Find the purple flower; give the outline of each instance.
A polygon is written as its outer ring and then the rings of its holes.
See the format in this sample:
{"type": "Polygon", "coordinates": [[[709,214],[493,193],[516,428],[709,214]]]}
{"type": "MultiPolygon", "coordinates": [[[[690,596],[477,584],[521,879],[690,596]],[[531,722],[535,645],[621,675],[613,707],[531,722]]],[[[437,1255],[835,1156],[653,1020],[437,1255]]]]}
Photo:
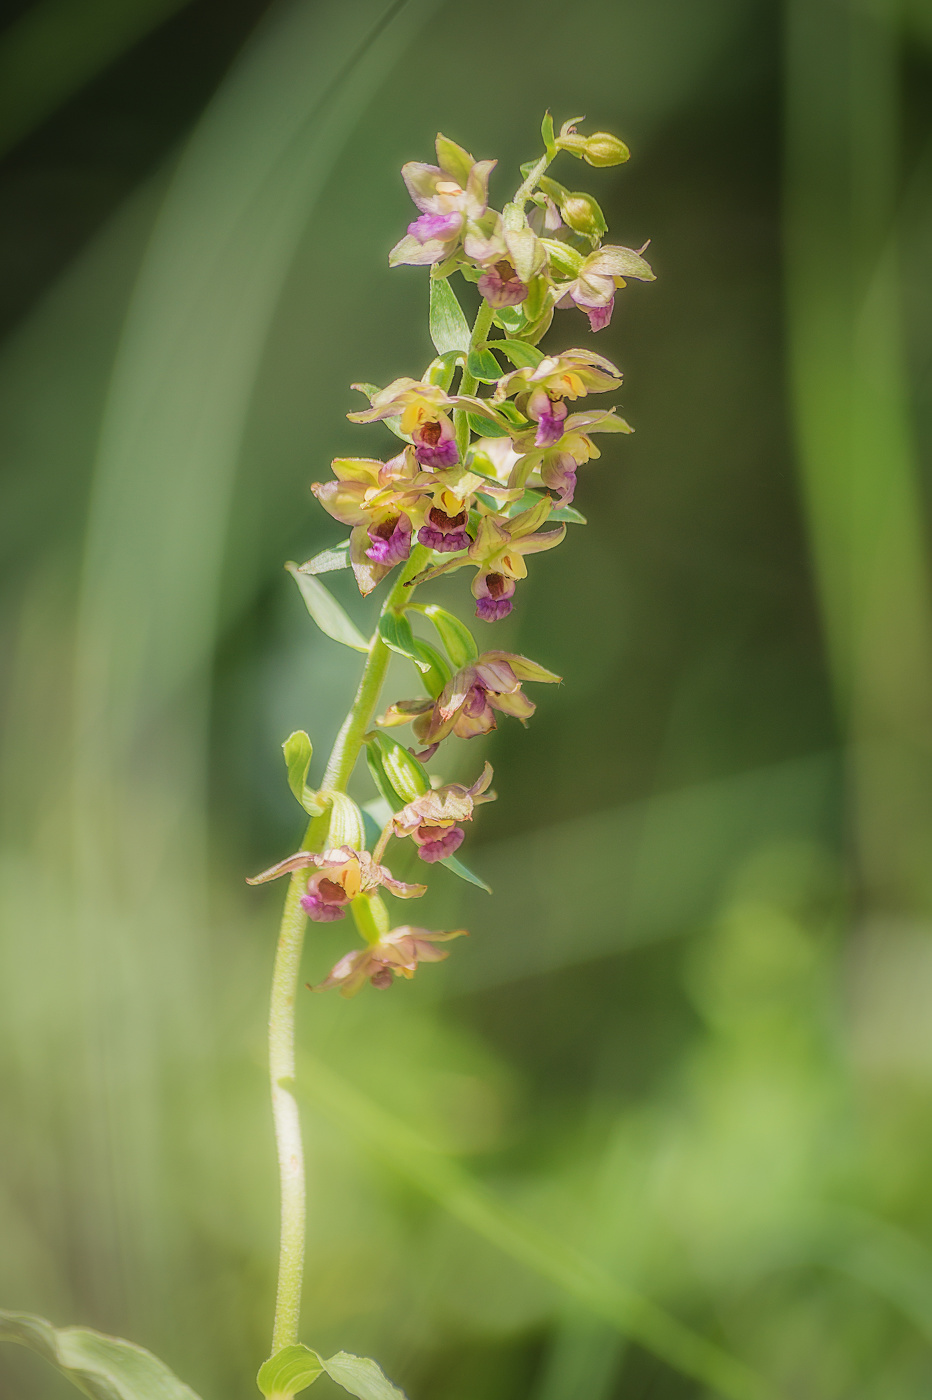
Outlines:
{"type": "Polygon", "coordinates": [[[252,884],[264,883],[301,869],[313,867],[301,905],[312,921],[327,922],[342,918],[346,908],[355,897],[372,894],[381,885],[400,898],[417,898],[425,893],[427,886],[396,881],[388,869],[374,861],[368,852],[342,846],[321,854],[300,851],[246,882],[252,884]]]}
{"type": "Polygon", "coordinates": [[[489,304],[496,308],[516,305],[524,301],[528,294],[528,288],[518,277],[512,264],[507,259],[500,259],[478,279],[478,289],[489,304]]]}
{"type": "Polygon", "coordinates": [[[466,531],[467,514],[465,510],[452,517],[438,507],[434,506],[428,511],[426,524],[418,531],[418,542],[438,552],[453,552],[468,548],[471,541],[466,531]]]}
{"type": "MultiPolygon", "coordinates": [[[[481,654],[473,665],[464,668],[454,675],[436,700],[428,699],[396,702],[378,722],[388,727],[411,722],[418,743],[435,746],[450,733],[465,739],[487,733],[496,728],[495,711],[515,716],[523,722],[533,714],[536,707],[522,691],[521,681],[559,682],[560,677],[522,656],[500,651],[489,651],[481,654]]],[[[395,818],[396,824],[405,818],[406,809],[395,818]]],[[[437,822],[436,814],[430,813],[432,822],[437,822]]]]}
{"type": "Polygon", "coordinates": [[[593,332],[605,328],[611,320],[616,289],[626,286],[625,278],[634,278],[644,281],[654,280],[654,275],[639,251],[607,245],[596,250],[584,260],[575,279],[561,288],[563,294],[557,302],[558,307],[576,306],[587,313],[593,332]]]}
{"type": "Polygon", "coordinates": [[[488,791],[493,775],[491,767],[487,762],[478,780],[469,789],[457,784],[450,784],[428,791],[412,801],[392,818],[395,836],[412,838],[417,846],[419,857],[428,864],[443,860],[455,853],[465,836],[460,823],[472,819],[475,806],[495,799],[495,794],[488,791]]]}
{"type": "Polygon", "coordinates": [[[512,597],[515,591],[515,581],[498,572],[478,573],[471,590],[477,599],[476,614],[480,619],[491,622],[507,616],[513,609],[512,597]]]}
{"type": "Polygon", "coordinates": [[[428,265],[443,261],[465,244],[467,256],[471,258],[470,246],[475,243],[485,247],[500,220],[488,207],[488,183],[495,161],[475,161],[472,155],[442,135],[437,135],[437,165],[409,161],[402,169],[402,176],[420,216],[408,226],[407,235],[390,251],[389,260],[391,266],[399,264],[428,265]]]}
{"type": "Polygon", "coordinates": [[[395,516],[388,516],[370,525],[366,531],[372,544],[365,552],[367,557],[377,564],[390,567],[407,559],[410,553],[412,529],[411,523],[407,516],[402,514],[395,516]]]}
{"type": "Polygon", "coordinates": [[[451,421],[444,413],[434,418],[422,417],[411,430],[411,435],[415,445],[415,455],[420,464],[430,469],[442,469],[455,465],[459,460],[459,454],[451,421]]]}
{"type": "Polygon", "coordinates": [[[343,918],[350,899],[341,885],[319,873],[312,876],[309,880],[306,894],[300,899],[301,906],[311,920],[323,922],[332,921],[343,918]]]}
{"type": "Polygon", "coordinates": [[[539,470],[542,481],[550,489],[556,491],[560,506],[572,502],[576,487],[578,463],[571,453],[566,451],[552,451],[543,454],[539,470]]]}
{"type": "Polygon", "coordinates": [[[435,962],[443,960],[448,956],[447,951],[437,948],[434,944],[465,935],[467,930],[460,929],[449,932],[433,932],[419,927],[401,926],[384,935],[380,941],[365,948],[348,953],[337,963],[325,980],[311,989],[318,992],[336,986],[343,997],[353,997],[367,980],[378,989],[387,989],[397,975],[409,979],[413,977],[419,962],[435,962]]]}

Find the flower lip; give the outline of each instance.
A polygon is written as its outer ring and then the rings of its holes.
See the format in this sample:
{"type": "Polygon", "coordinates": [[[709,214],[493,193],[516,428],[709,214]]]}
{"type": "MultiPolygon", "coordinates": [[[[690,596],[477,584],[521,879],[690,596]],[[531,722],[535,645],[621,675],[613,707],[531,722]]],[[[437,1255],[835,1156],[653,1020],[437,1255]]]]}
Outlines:
{"type": "Polygon", "coordinates": [[[366,556],[375,563],[390,567],[407,559],[410,554],[412,529],[410,520],[404,514],[393,517],[389,516],[368,527],[367,533],[372,545],[365,550],[366,556]]]}
{"type": "Polygon", "coordinates": [[[418,533],[418,542],[438,552],[453,552],[467,549],[471,541],[466,529],[468,515],[465,510],[454,516],[449,515],[439,507],[435,506],[428,511],[427,520],[418,533]]]}

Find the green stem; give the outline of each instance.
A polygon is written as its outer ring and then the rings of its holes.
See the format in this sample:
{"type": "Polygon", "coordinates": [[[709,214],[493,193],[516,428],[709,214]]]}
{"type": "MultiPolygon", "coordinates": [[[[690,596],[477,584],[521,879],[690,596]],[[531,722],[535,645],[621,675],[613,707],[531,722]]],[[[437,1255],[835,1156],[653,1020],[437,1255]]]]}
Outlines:
{"type": "Polygon", "coordinates": [[[540,179],[546,171],[554,157],[549,156],[546,152],[529,173],[527,177],[517,191],[514,197],[514,203],[523,206],[534,192],[540,179]]]}
{"type": "MultiPolygon", "coordinates": [[[[470,338],[469,351],[474,350],[485,342],[492,325],[494,309],[484,298],[480,305],[470,338]]],[[[457,409],[453,414],[454,429],[461,460],[464,459],[469,440],[469,428],[465,410],[457,409]]],[[[461,394],[473,394],[478,386],[478,379],[468,371],[468,363],[463,369],[458,391],[461,394]]]]}
{"type": "Polygon", "coordinates": [[[280,930],[273,973],[269,1025],[269,1061],[273,1115],[279,1163],[281,1210],[280,1259],[271,1354],[297,1342],[304,1259],[305,1225],[305,1175],[298,1107],[293,1091],[295,1075],[295,1007],[306,918],[300,903],[305,881],[297,872],[289,883],[280,930]]]}
{"type": "MultiPolygon", "coordinates": [[[[376,628],[371,644],[368,657],[353,704],[338,735],[329,759],[322,784],[322,791],[344,791],[358,759],[365,733],[369,730],[387,670],[391,654],[376,628]]],[[[416,546],[384,603],[382,613],[392,610],[404,610],[413,592],[410,582],[424,567],[429,552],[422,546],[416,546]]]]}
{"type": "MultiPolygon", "coordinates": [[[[306,1193],[303,1151],[297,1102],[293,1092],[295,1077],[295,1010],[306,921],[300,901],[305,888],[306,872],[293,873],[285,901],[273,971],[269,1025],[269,1059],[273,1115],[280,1171],[281,1209],[280,1261],[271,1354],[298,1341],[306,1230],[306,1193]]],[[[374,715],[391,656],[376,628],[354,702],[333,746],[323,780],[321,791],[345,792],[374,715]]],[[[412,581],[423,568],[430,551],[417,545],[383,604],[382,612],[404,611],[413,594],[412,581]]],[[[470,337],[471,350],[485,341],[492,323],[493,308],[483,300],[470,337]]],[[[301,849],[315,850],[326,842],[328,822],[326,815],[311,820],[301,849]]],[[[464,369],[460,392],[473,393],[478,381],[464,369]]],[[[457,412],[469,442],[465,413],[457,412]]]]}
{"type": "MultiPolygon", "coordinates": [[[[295,1008],[306,922],[300,902],[306,883],[306,871],[291,876],[282,917],[273,972],[269,1024],[269,1061],[273,1114],[279,1164],[281,1203],[280,1261],[271,1354],[297,1341],[304,1265],[306,1222],[306,1195],[303,1153],[297,1102],[293,1092],[295,1073],[295,1008]]],[[[364,735],[370,727],[391,655],[376,629],[354,703],[337,738],[327,766],[323,789],[344,792],[358,758],[364,735]]],[[[403,610],[414,591],[408,584],[424,566],[429,551],[418,545],[388,595],[382,610],[403,610]]],[[[311,819],[302,847],[310,850],[326,841],[327,816],[311,819]]]]}

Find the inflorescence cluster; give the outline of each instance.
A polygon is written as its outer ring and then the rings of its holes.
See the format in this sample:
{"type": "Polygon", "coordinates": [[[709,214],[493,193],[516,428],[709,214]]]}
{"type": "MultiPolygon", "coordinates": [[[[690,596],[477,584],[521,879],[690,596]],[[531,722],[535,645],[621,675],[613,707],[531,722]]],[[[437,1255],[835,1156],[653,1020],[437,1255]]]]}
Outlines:
{"type": "Polygon", "coordinates": [[[352,529],[348,541],[295,570],[310,612],[333,637],[335,604],[316,576],[349,565],[364,596],[395,568],[401,571],[369,644],[366,671],[319,791],[305,787],[311,742],[300,732],[284,745],[292,788],[313,819],[302,850],[255,878],[255,884],[288,873],[301,882],[300,906],[311,920],[330,921],[351,910],[366,946],[345,954],[321,985],[352,996],[366,981],[387,988],[395,976],[412,977],[418,963],[448,956],[437,944],[465,932],[437,933],[408,925],[393,929],[381,891],[406,899],[423,895],[426,886],[396,881],[381,860],[391,838],[413,841],[423,862],[442,862],[466,879],[474,879],[455,855],[476,806],[493,798],[489,764],[471,788],[432,780],[424,766],[449,734],[470,738],[495,729],[495,711],[526,720],[536,709],[521,687],[527,681],[557,682],[560,678],[525,657],[494,649],[480,652],[468,627],[438,605],[413,602],[418,585],[470,565],[476,616],[489,624],[511,613],[517,583],[527,575],[526,556],[551,549],[564,539],[567,522],[585,522],[572,506],[579,467],[600,455],[592,434],[632,431],[613,408],[569,405],[619,387],[622,373],[605,357],[578,347],[547,355],[537,347],[559,308],[581,308],[594,332],[606,327],[624,279],[654,280],[641,251],[602,243],[606,222],[595,198],[560,185],[544,173],[561,149],[594,166],[618,165],[629,157],[623,142],[605,133],[582,136],[572,120],[556,136],[548,114],[543,124],[544,155],[522,169],[523,183],[501,213],[489,205],[489,179],[496,161],[479,161],[441,134],[436,141],[437,165],[409,162],[401,172],[419,213],[390,255],[390,263],[431,266],[430,331],[438,353],[419,379],[399,378],[385,388],[358,383],[370,406],[346,416],[355,423],[384,422],[401,444],[390,459],[340,458],[332,463],[333,478],[311,488],[328,513],[352,529]],[[375,783],[391,811],[369,853],[364,818],[343,790],[363,744],[375,783]],[[411,659],[428,694],[396,704],[371,725],[389,649],[411,659]],[[477,286],[482,301],[471,331],[448,280],[455,271],[477,286]],[[414,635],[408,617],[413,612],[433,623],[441,650],[414,635]],[[411,722],[419,752],[396,743],[384,730],[411,722]]]}

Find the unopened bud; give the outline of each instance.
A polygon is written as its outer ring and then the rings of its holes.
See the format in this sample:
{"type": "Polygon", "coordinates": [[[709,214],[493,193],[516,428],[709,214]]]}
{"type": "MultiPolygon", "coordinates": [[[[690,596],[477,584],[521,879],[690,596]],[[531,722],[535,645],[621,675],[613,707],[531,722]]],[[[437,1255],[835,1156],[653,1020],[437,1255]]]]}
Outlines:
{"type": "Polygon", "coordinates": [[[616,165],[626,162],[630,156],[629,148],[617,137],[605,132],[597,132],[586,138],[583,153],[583,159],[592,166],[603,167],[616,165]]]}
{"type": "Polygon", "coordinates": [[[564,149],[593,166],[610,166],[623,163],[629,159],[630,153],[626,145],[617,138],[607,132],[596,132],[589,136],[583,136],[576,131],[576,122],[581,118],[564,124],[555,143],[558,149],[564,149]]]}

